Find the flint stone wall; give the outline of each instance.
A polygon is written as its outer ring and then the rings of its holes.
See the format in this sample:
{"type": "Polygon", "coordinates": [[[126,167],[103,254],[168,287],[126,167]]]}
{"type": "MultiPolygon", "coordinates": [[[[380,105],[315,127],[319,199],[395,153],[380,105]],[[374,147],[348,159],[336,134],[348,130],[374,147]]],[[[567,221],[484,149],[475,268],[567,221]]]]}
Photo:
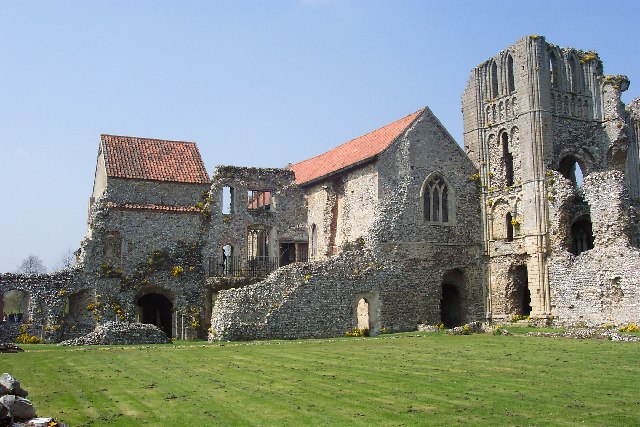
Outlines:
{"type": "MultiPolygon", "coordinates": [[[[234,340],[314,338],[339,336],[358,326],[356,308],[359,300],[364,297],[375,311],[369,317],[375,320],[372,326],[374,335],[383,327],[391,331],[414,331],[419,323],[436,323],[440,321],[439,304],[435,303],[441,299],[440,278],[435,278],[436,285],[425,278],[423,270],[376,259],[370,251],[363,249],[343,252],[326,261],[290,265],[275,272],[262,282],[240,289],[225,290],[220,292],[213,311],[210,340],[234,340]]],[[[471,319],[482,314],[482,305],[474,306],[472,297],[468,299],[464,319],[471,319]]]]}
{"type": "MultiPolygon", "coordinates": [[[[637,322],[640,316],[640,251],[631,245],[632,228],[630,221],[630,208],[624,183],[625,177],[621,171],[607,171],[590,174],[584,181],[584,193],[590,208],[594,238],[594,248],[576,256],[563,249],[562,245],[555,245],[549,261],[549,276],[552,284],[551,289],[552,312],[560,324],[599,326],[606,324],[620,325],[637,322]]],[[[572,194],[567,191],[558,191],[556,204],[566,205],[565,201],[571,198],[572,194]]],[[[563,209],[551,208],[552,218],[558,221],[558,211],[563,209]]],[[[559,177],[557,187],[562,188],[563,181],[559,177]]]]}

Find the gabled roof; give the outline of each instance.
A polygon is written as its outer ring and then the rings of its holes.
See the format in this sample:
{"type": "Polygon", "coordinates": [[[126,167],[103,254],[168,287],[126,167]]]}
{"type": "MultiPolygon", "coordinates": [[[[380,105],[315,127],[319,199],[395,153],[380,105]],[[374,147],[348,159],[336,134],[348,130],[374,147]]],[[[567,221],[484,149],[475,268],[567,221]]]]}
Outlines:
{"type": "Polygon", "coordinates": [[[192,142],[174,141],[102,134],[101,140],[105,156],[106,173],[108,177],[126,178],[133,179],[205,184],[210,182],[209,177],[205,168],[196,144],[192,142]]]}
{"type": "Polygon", "coordinates": [[[425,109],[422,109],[416,112],[396,121],[374,131],[349,141],[329,151],[307,160],[291,165],[290,169],[295,172],[297,184],[306,184],[332,174],[352,167],[374,158],[392,144],[414,121],[425,109]]]}

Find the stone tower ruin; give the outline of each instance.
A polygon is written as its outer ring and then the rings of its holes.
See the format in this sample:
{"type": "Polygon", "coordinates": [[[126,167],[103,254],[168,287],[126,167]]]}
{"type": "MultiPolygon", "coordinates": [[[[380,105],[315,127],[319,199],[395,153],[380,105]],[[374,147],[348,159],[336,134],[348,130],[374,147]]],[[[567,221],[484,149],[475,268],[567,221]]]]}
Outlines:
{"type": "Polygon", "coordinates": [[[464,149],[479,170],[477,181],[481,189],[481,204],[485,255],[488,260],[484,273],[487,290],[485,305],[488,318],[501,319],[517,315],[541,318],[557,316],[569,322],[623,321],[626,315],[618,308],[625,303],[638,306],[637,249],[632,246],[636,238],[632,221],[639,193],[638,166],[638,147],[631,116],[619,98],[629,84],[626,76],[604,76],[602,63],[596,53],[551,45],[538,35],[524,38],[478,66],[472,72],[462,98],[464,121],[464,149]]]}

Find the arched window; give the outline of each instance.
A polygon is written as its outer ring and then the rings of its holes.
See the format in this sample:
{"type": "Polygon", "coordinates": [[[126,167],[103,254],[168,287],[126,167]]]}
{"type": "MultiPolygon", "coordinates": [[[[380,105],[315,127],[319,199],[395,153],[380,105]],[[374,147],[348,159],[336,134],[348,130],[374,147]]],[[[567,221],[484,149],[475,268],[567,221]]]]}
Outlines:
{"type": "Polygon", "coordinates": [[[549,58],[550,76],[552,88],[557,89],[559,89],[559,75],[558,70],[557,59],[554,53],[550,51],[549,58]]]}
{"type": "Polygon", "coordinates": [[[571,92],[575,92],[574,93],[578,92],[579,88],[579,83],[578,79],[577,66],[575,59],[572,55],[569,59],[568,63],[569,67],[569,75],[571,88],[571,92]]]}
{"type": "Polygon", "coordinates": [[[508,89],[509,93],[515,91],[514,69],[513,58],[511,55],[508,55],[507,62],[507,71],[508,89]]]}
{"type": "Polygon", "coordinates": [[[452,222],[455,215],[452,211],[452,197],[448,186],[444,179],[439,175],[435,175],[426,180],[423,186],[423,218],[425,222],[445,224],[452,222]]]}
{"type": "Polygon", "coordinates": [[[491,97],[493,98],[497,98],[498,96],[498,78],[497,65],[494,61],[491,66],[491,97]]]}
{"type": "Polygon", "coordinates": [[[512,186],[514,183],[513,157],[513,155],[509,149],[509,138],[508,134],[505,130],[501,136],[503,152],[503,156],[505,165],[505,180],[507,186],[512,186]]]}
{"type": "Polygon", "coordinates": [[[514,238],[514,228],[512,215],[509,211],[506,215],[506,239],[508,242],[512,242],[514,238]]]}
{"type": "Polygon", "coordinates": [[[256,259],[259,260],[267,259],[270,255],[270,227],[263,225],[253,225],[248,227],[247,232],[247,259],[252,260],[256,259]]]}

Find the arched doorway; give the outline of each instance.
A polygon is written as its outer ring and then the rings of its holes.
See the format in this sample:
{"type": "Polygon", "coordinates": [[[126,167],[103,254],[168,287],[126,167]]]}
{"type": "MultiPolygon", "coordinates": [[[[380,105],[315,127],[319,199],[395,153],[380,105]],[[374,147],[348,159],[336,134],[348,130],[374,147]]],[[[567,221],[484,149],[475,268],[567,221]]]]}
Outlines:
{"type": "Polygon", "coordinates": [[[509,270],[509,286],[507,289],[507,301],[510,306],[508,310],[512,315],[530,316],[532,310],[531,301],[531,295],[528,283],[528,270],[526,265],[517,265],[511,267],[509,270]]]}
{"type": "Polygon", "coordinates": [[[361,298],[358,302],[356,312],[357,310],[357,327],[360,329],[370,329],[369,314],[369,303],[365,298],[361,298]]]}
{"type": "Polygon", "coordinates": [[[173,306],[170,300],[163,295],[156,293],[150,293],[144,295],[138,299],[137,303],[141,310],[141,322],[158,326],[168,337],[172,337],[172,312],[173,306]]]}
{"type": "Polygon", "coordinates": [[[453,269],[446,272],[443,276],[441,288],[442,291],[440,303],[440,318],[445,327],[450,328],[462,325],[464,323],[460,291],[459,290],[461,286],[464,286],[465,280],[463,272],[457,269],[453,269]]]}
{"type": "Polygon", "coordinates": [[[457,288],[453,285],[448,283],[442,283],[442,296],[440,304],[440,313],[441,321],[445,327],[452,328],[461,325],[460,298],[457,288]]]}

